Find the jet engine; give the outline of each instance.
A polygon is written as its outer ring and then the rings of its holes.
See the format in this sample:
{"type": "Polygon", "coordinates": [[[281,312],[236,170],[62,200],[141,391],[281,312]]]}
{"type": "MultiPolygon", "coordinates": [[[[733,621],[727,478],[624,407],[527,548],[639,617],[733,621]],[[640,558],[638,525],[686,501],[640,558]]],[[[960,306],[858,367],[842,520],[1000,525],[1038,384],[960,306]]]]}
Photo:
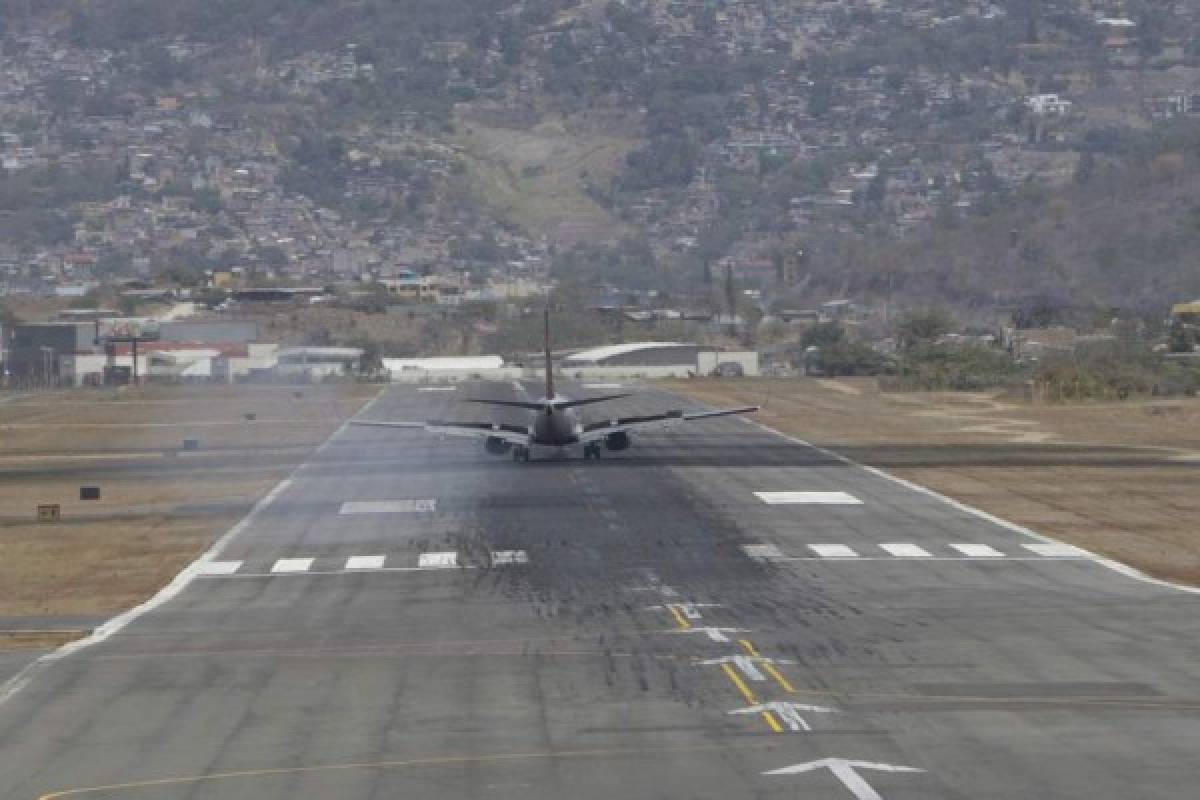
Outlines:
{"type": "Polygon", "coordinates": [[[512,447],[512,443],[500,437],[490,436],[485,439],[485,448],[488,453],[494,455],[503,455],[509,452],[512,447]]]}
{"type": "Polygon", "coordinates": [[[624,431],[620,431],[606,436],[604,440],[606,449],[613,451],[618,451],[626,449],[631,445],[631,439],[628,433],[624,431]]]}

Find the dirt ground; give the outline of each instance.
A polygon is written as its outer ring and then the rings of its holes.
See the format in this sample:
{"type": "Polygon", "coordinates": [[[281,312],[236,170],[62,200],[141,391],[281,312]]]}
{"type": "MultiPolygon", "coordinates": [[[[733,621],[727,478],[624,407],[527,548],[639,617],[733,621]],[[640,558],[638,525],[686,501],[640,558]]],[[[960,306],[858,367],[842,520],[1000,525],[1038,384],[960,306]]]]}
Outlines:
{"type": "Polygon", "coordinates": [[[255,501],[293,469],[344,420],[376,393],[378,387],[349,384],[303,387],[201,385],[110,390],[81,390],[23,395],[0,395],[0,613],[0,647],[42,647],[87,626],[79,621],[108,616],[145,600],[245,514],[255,501]],[[37,505],[59,504],[62,518],[56,523],[38,523],[37,505]],[[80,500],[82,486],[99,486],[100,500],[80,500]],[[184,449],[184,439],[196,439],[195,450],[184,449]]]}
{"type": "Polygon", "coordinates": [[[666,387],[711,405],[764,404],[756,418],[764,424],[920,484],[1024,526],[1127,563],[1157,577],[1200,586],[1200,398],[1156,399],[1118,404],[1034,405],[996,393],[881,393],[873,379],[802,379],[693,380],[669,382],[666,387]]]}

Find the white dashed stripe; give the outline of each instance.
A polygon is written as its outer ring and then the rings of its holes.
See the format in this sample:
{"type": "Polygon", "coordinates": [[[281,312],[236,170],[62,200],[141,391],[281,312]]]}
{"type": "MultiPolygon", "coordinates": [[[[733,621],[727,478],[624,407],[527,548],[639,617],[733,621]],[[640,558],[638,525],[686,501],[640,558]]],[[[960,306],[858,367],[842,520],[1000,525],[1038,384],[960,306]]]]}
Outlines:
{"type": "Polygon", "coordinates": [[[345,563],[345,569],[350,570],[375,570],[384,568],[386,556],[382,555],[372,555],[370,556],[354,556],[347,559],[345,563]]]}
{"type": "Polygon", "coordinates": [[[1005,554],[988,545],[984,544],[952,543],[949,546],[966,556],[974,558],[1003,558],[1005,554]]]}
{"type": "Polygon", "coordinates": [[[909,543],[883,543],[878,546],[892,556],[903,558],[929,558],[933,555],[923,548],[917,545],[909,543]]]}
{"type": "Polygon", "coordinates": [[[271,568],[271,573],[286,573],[307,572],[312,566],[314,558],[288,558],[277,560],[271,568]]]}
{"type": "Polygon", "coordinates": [[[1032,543],[1021,545],[1026,549],[1038,555],[1047,557],[1058,558],[1088,558],[1090,554],[1083,550],[1068,544],[1054,543],[1032,543]]]}
{"type": "Polygon", "coordinates": [[[453,568],[457,566],[457,552],[453,551],[439,552],[423,553],[419,556],[418,563],[418,567],[431,569],[440,568],[453,568]]]}
{"type": "Polygon", "coordinates": [[[340,515],[395,513],[427,513],[436,511],[436,498],[417,498],[413,499],[371,501],[349,501],[342,504],[339,510],[340,515]]]}
{"type": "Polygon", "coordinates": [[[819,556],[823,558],[856,558],[860,555],[854,550],[848,546],[839,544],[811,544],[807,546],[819,556]]]}
{"type": "Polygon", "coordinates": [[[761,560],[768,560],[779,559],[784,557],[782,553],[777,546],[770,544],[747,544],[742,546],[743,552],[752,559],[761,560]]]}
{"type": "Polygon", "coordinates": [[[754,493],[759,499],[768,504],[822,504],[845,505],[861,505],[862,501],[846,492],[834,491],[761,491],[754,493]]]}
{"type": "Polygon", "coordinates": [[[526,551],[522,550],[503,550],[501,551],[493,551],[491,555],[491,563],[495,566],[520,564],[524,564],[528,563],[528,557],[526,551]]]}
{"type": "Polygon", "coordinates": [[[236,573],[241,567],[243,563],[242,561],[210,561],[200,565],[198,572],[199,575],[227,575],[236,573]]]}

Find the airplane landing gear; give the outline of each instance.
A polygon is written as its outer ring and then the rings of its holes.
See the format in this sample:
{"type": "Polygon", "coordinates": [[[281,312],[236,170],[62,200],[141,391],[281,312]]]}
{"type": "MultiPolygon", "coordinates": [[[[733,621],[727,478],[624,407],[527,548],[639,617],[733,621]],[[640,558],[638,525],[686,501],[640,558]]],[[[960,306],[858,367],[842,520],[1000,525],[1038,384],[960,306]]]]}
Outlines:
{"type": "Polygon", "coordinates": [[[528,462],[530,459],[530,453],[529,448],[522,446],[515,446],[512,451],[512,460],[515,462],[528,462]]]}
{"type": "Polygon", "coordinates": [[[583,454],[585,460],[593,459],[598,460],[601,458],[601,445],[597,442],[584,445],[583,454]]]}

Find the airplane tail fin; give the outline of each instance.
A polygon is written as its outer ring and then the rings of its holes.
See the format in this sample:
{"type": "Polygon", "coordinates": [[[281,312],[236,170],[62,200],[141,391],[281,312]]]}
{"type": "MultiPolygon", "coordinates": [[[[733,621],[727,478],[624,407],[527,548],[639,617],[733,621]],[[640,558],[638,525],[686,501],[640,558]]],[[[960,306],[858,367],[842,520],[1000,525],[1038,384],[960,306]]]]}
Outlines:
{"type": "Polygon", "coordinates": [[[550,325],[550,313],[548,308],[544,313],[544,339],[545,361],[545,398],[551,401],[555,396],[553,381],[553,368],[551,354],[550,325]]]}

